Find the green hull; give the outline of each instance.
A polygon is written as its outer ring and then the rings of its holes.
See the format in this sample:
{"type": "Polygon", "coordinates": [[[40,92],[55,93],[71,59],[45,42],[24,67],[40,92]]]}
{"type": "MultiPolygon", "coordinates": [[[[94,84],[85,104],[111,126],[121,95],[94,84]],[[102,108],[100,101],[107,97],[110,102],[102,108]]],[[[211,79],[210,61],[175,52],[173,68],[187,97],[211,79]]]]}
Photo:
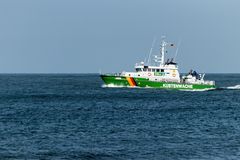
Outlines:
{"type": "Polygon", "coordinates": [[[138,87],[147,87],[163,89],[168,89],[187,90],[204,90],[215,89],[216,87],[215,85],[197,84],[176,83],[174,82],[163,82],[149,81],[149,79],[147,78],[132,78],[131,76],[131,81],[135,81],[133,83],[129,82],[129,77],[120,76],[110,75],[101,75],[101,77],[105,84],[108,85],[120,86],[133,87],[137,86],[138,87]]]}

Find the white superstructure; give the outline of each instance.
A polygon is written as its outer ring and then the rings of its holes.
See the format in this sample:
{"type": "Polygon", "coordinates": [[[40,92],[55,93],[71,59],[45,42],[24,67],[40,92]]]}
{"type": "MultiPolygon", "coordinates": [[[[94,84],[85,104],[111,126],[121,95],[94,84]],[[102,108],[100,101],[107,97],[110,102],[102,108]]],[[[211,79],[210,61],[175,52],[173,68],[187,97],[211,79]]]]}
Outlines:
{"type": "Polygon", "coordinates": [[[139,65],[138,62],[135,66],[135,72],[122,72],[121,74],[122,76],[138,78],[147,78],[151,81],[175,82],[179,83],[196,84],[204,84],[213,85],[216,83],[213,81],[204,81],[204,75],[198,74],[194,71],[191,70],[188,75],[184,76],[181,79],[178,69],[177,63],[175,63],[173,57],[170,61],[168,58],[166,62],[165,63],[165,58],[166,48],[174,46],[172,43],[168,43],[163,39],[161,43],[160,50],[160,55],[154,57],[155,65],[151,65],[147,64],[147,65],[143,62],[142,61],[139,65]]]}
{"type": "Polygon", "coordinates": [[[135,67],[136,72],[122,72],[123,77],[124,76],[135,77],[140,77],[149,78],[149,80],[158,81],[165,81],[176,82],[180,82],[180,75],[178,71],[178,68],[177,63],[174,62],[173,59],[169,60],[169,58],[166,63],[165,61],[165,57],[166,47],[171,46],[173,46],[173,44],[168,43],[163,40],[162,39],[160,51],[160,56],[156,56],[155,55],[154,60],[158,65],[145,65],[144,62],[139,63],[141,64],[136,64],[135,67]]]}

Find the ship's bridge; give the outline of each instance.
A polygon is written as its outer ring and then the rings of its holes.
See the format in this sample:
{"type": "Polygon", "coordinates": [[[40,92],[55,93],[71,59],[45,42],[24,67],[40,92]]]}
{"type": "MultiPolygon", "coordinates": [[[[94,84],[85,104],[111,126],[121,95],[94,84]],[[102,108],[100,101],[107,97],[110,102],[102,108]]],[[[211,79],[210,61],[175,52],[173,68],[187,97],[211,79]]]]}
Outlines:
{"type": "Polygon", "coordinates": [[[178,70],[178,67],[176,63],[165,63],[164,65],[156,66],[140,65],[136,64],[135,67],[136,72],[164,72],[166,70],[178,70]]]}

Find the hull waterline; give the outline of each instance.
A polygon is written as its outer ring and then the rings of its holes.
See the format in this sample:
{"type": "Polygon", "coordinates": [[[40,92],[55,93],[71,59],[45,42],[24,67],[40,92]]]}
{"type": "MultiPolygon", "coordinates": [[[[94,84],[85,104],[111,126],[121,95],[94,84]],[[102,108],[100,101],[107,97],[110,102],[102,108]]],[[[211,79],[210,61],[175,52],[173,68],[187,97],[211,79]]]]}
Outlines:
{"type": "Polygon", "coordinates": [[[166,89],[185,90],[203,90],[216,89],[216,85],[196,84],[179,83],[173,82],[167,82],[155,81],[151,81],[147,78],[138,78],[121,76],[111,75],[101,75],[102,80],[103,80],[106,85],[110,85],[126,87],[142,87],[146,88],[148,87],[153,88],[166,89]]]}

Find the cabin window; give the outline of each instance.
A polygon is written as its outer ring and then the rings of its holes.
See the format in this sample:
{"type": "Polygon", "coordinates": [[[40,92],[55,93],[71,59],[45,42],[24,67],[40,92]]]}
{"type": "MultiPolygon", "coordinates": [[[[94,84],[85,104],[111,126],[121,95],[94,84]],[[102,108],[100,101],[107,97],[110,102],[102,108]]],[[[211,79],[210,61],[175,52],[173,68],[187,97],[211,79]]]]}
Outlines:
{"type": "Polygon", "coordinates": [[[164,69],[161,69],[161,72],[164,72],[164,69]]]}
{"type": "Polygon", "coordinates": [[[157,70],[153,69],[152,68],[152,72],[155,72],[157,70]]]}
{"type": "Polygon", "coordinates": [[[131,76],[130,73],[129,76],[131,76]]]}
{"type": "Polygon", "coordinates": [[[145,67],[143,70],[144,72],[148,70],[146,69],[145,67]]]}
{"type": "Polygon", "coordinates": [[[156,68],[156,72],[159,72],[161,70],[157,69],[156,68]]]}
{"type": "Polygon", "coordinates": [[[136,68],[136,72],[140,72],[142,70],[140,68],[136,68]]]}
{"type": "Polygon", "coordinates": [[[148,69],[149,72],[151,72],[151,69],[148,69]]]}

